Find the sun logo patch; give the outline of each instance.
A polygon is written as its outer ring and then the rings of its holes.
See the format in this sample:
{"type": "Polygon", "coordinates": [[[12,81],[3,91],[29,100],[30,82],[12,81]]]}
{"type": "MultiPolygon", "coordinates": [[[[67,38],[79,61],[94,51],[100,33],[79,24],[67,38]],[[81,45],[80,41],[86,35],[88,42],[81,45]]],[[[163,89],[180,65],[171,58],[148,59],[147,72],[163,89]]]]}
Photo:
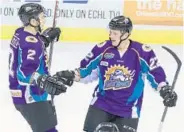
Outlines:
{"type": "Polygon", "coordinates": [[[114,65],[107,69],[107,71],[105,73],[104,90],[114,89],[112,90],[118,90],[128,88],[131,86],[133,78],[135,74],[135,70],[132,71],[128,69],[128,67],[118,65],[114,65]]]}
{"type": "Polygon", "coordinates": [[[143,51],[148,52],[149,52],[153,49],[148,45],[144,44],[142,46],[143,51]]]}
{"type": "Polygon", "coordinates": [[[107,41],[103,41],[105,42],[98,43],[97,46],[97,47],[101,48],[102,47],[106,44],[107,41]]]}
{"type": "Polygon", "coordinates": [[[25,38],[26,42],[37,43],[38,41],[38,39],[33,36],[28,36],[25,38]]]}

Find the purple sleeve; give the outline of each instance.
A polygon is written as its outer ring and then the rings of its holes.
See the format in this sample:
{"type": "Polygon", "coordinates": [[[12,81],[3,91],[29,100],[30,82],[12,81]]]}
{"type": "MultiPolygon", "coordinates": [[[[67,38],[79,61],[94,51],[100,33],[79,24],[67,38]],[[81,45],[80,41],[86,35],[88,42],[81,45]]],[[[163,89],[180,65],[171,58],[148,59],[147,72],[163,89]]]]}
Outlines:
{"type": "Polygon", "coordinates": [[[18,83],[17,80],[16,75],[17,77],[17,73],[16,73],[18,65],[18,57],[17,59],[18,54],[19,40],[19,39],[16,34],[15,34],[12,39],[10,44],[9,53],[9,79],[10,87],[12,88],[18,85],[16,84],[18,83]]]}
{"type": "Polygon", "coordinates": [[[159,62],[158,63],[158,58],[156,56],[154,52],[151,48],[152,47],[146,46],[148,45],[143,45],[142,48],[140,58],[141,56],[141,66],[143,70],[143,73],[144,71],[147,75],[147,78],[151,84],[152,87],[156,89],[158,88],[158,86],[162,83],[163,85],[163,82],[166,83],[166,76],[164,70],[161,66],[159,62]]]}
{"type": "Polygon", "coordinates": [[[85,68],[94,60],[104,52],[107,48],[107,47],[111,46],[109,45],[109,41],[105,41],[103,42],[98,44],[94,46],[90,52],[86,55],[84,59],[81,60],[80,64],[80,68],[85,68]]]}
{"type": "Polygon", "coordinates": [[[91,61],[95,59],[99,54],[100,56],[99,48],[97,46],[93,47],[93,49],[85,56],[86,57],[82,59],[80,63],[80,68],[86,68],[87,66],[88,65],[89,65],[91,61]]]}
{"type": "Polygon", "coordinates": [[[93,70],[97,69],[98,66],[100,61],[101,61],[101,58],[103,53],[109,46],[109,45],[108,41],[105,41],[105,42],[98,44],[92,49],[90,53],[89,52],[85,58],[81,60],[80,65],[80,69],[79,67],[81,77],[83,78],[86,77],[91,74],[93,70]]]}

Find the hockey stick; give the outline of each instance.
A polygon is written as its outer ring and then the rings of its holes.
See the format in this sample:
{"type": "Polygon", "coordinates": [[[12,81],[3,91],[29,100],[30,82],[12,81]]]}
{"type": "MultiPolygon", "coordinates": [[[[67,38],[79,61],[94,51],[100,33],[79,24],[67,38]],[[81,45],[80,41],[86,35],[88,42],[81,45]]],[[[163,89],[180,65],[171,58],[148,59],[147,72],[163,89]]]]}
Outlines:
{"type": "MultiPolygon", "coordinates": [[[[172,90],[174,90],[175,84],[177,80],[181,67],[182,63],[178,56],[171,50],[168,48],[164,46],[161,47],[171,54],[177,63],[177,69],[175,73],[173,81],[171,87],[172,90]]],[[[161,132],[162,131],[163,123],[165,119],[167,113],[168,107],[165,107],[164,111],[162,115],[161,121],[159,127],[158,132],[161,132]]]]}
{"type": "MultiPolygon", "coordinates": [[[[53,41],[50,45],[49,55],[48,68],[49,72],[50,72],[52,60],[53,52],[54,43],[53,41]]],[[[57,14],[56,15],[58,8],[59,2],[60,1],[56,0],[54,12],[53,24],[53,28],[57,27],[56,26],[56,22],[57,14]]]]}
{"type": "MultiPolygon", "coordinates": [[[[48,68],[49,73],[50,73],[52,60],[53,52],[54,43],[53,41],[50,45],[49,55],[48,68]]],[[[54,12],[53,24],[53,28],[57,27],[56,26],[56,21],[57,13],[56,15],[58,8],[59,2],[60,1],[56,0],[54,12]]],[[[54,95],[51,95],[51,101],[54,108],[54,100],[53,102],[54,98],[54,95]]]]}

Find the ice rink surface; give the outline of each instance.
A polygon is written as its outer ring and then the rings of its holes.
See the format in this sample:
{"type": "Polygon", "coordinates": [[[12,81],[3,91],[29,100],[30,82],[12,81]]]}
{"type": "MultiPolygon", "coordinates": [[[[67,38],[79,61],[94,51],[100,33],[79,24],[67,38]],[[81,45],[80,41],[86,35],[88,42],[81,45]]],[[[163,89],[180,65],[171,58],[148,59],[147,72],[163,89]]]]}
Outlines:
{"type": "MultiPolygon", "coordinates": [[[[58,127],[59,132],[82,132],[83,124],[90,100],[92,99],[92,93],[95,86],[98,82],[95,82],[91,84],[86,84],[75,83],[72,87],[68,88],[67,93],[56,97],[55,102],[58,118],[58,127]]],[[[1,41],[0,54],[0,90],[0,132],[31,132],[30,128],[21,116],[15,109],[12,103],[11,97],[9,91],[8,84],[8,49],[9,41],[1,41]]],[[[54,74],[57,70],[72,69],[78,67],[80,61],[90,50],[95,44],[77,43],[57,43],[54,48],[53,61],[51,70],[51,74],[54,74]]],[[[158,132],[157,130],[159,125],[164,108],[161,97],[151,88],[146,81],[143,106],[139,125],[138,132],[158,132]]],[[[164,123],[163,132],[184,132],[184,84],[183,86],[184,81],[183,66],[176,84],[175,90],[178,94],[179,98],[178,99],[177,106],[174,108],[169,108],[166,118],[164,123]]],[[[163,50],[160,45],[152,45],[161,64],[164,68],[166,72],[168,81],[172,82],[173,78],[176,68],[176,63],[170,54],[163,50]]],[[[183,60],[183,45],[174,46],[172,45],[166,45],[174,51],[183,60]]]]}

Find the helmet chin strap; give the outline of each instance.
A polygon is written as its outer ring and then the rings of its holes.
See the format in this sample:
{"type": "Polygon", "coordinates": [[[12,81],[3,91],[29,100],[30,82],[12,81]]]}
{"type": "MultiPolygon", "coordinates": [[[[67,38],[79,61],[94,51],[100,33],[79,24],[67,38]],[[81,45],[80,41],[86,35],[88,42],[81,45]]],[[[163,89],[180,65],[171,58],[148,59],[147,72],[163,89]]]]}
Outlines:
{"type": "Polygon", "coordinates": [[[40,20],[39,19],[37,20],[39,24],[38,26],[35,26],[30,23],[29,25],[33,27],[38,31],[41,33],[40,20]]]}
{"type": "Polygon", "coordinates": [[[113,46],[116,48],[118,48],[120,46],[121,42],[125,41],[128,37],[129,37],[130,33],[126,38],[122,39],[121,38],[125,33],[121,33],[123,34],[120,36],[120,40],[117,46],[113,46]]]}

